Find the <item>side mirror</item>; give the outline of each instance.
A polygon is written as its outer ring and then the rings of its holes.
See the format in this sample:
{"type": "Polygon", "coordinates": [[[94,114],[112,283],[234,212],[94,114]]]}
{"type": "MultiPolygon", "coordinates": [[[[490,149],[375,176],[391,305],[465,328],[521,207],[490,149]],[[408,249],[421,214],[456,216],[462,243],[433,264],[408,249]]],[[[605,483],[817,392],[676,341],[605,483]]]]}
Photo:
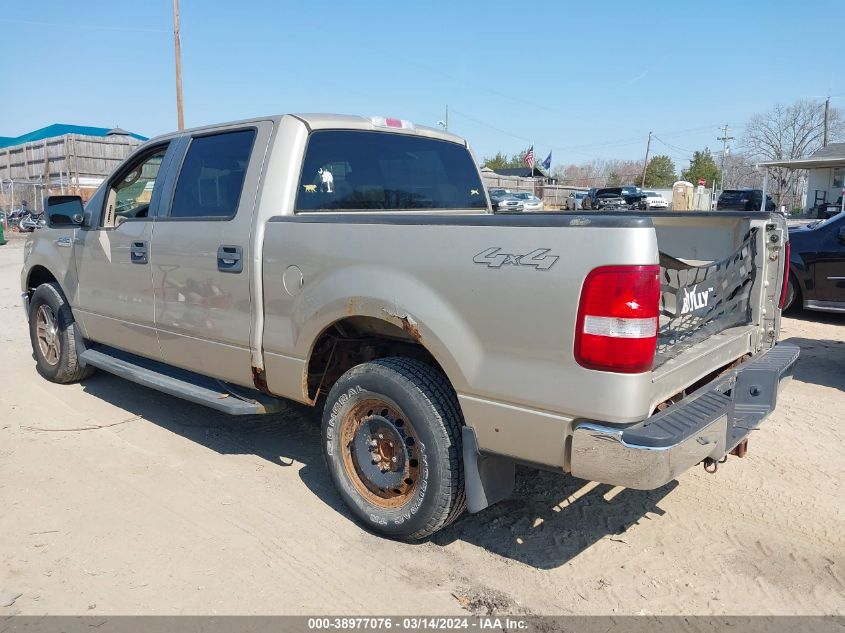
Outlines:
{"type": "Polygon", "coordinates": [[[78,226],[82,224],[84,219],[84,209],[81,197],[77,196],[63,195],[49,196],[45,199],[44,206],[48,226],[52,228],[59,227],[78,226]]]}

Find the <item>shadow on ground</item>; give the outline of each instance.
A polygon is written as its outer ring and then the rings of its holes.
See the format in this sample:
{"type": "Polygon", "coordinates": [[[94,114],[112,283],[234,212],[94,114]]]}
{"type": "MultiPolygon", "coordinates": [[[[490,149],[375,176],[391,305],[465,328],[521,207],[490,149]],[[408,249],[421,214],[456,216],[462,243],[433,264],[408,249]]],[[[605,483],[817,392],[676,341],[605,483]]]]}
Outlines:
{"type": "Polygon", "coordinates": [[[841,340],[821,339],[811,339],[800,337],[790,337],[781,342],[797,345],[801,350],[798,362],[794,371],[793,378],[798,381],[835,388],[845,392],[845,341],[841,340]]]}
{"type": "Polygon", "coordinates": [[[604,538],[625,543],[625,531],[634,525],[665,513],[656,505],[678,485],[673,481],[659,489],[650,491],[623,489],[578,479],[563,474],[518,468],[516,489],[511,498],[474,515],[466,514],[456,523],[431,537],[434,543],[445,545],[455,540],[463,540],[505,557],[542,569],[557,568],[604,538]]]}
{"type": "MultiPolygon", "coordinates": [[[[516,491],[511,498],[475,515],[466,514],[454,524],[434,536],[431,541],[439,545],[464,540],[497,554],[540,568],[557,568],[606,536],[623,541],[625,531],[634,524],[663,513],[656,504],[677,485],[674,481],[658,490],[645,492],[625,489],[608,501],[610,486],[594,484],[560,474],[519,468],[516,491]]],[[[296,462],[304,464],[299,473],[303,483],[327,505],[351,520],[351,516],[337,494],[325,469],[320,446],[319,414],[313,409],[292,402],[285,411],[275,415],[234,417],[145,388],[102,372],[82,382],[85,392],[112,403],[161,427],[222,454],[254,454],[281,468],[296,462]]]]}

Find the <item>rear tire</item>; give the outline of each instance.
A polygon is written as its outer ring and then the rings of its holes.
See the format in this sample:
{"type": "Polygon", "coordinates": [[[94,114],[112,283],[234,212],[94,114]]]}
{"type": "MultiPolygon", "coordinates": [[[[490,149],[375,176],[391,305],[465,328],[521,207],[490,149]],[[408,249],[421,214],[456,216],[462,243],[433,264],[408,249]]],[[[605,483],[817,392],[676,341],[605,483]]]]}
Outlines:
{"type": "Polygon", "coordinates": [[[80,337],[70,308],[57,283],[45,283],[37,287],[31,299],[29,310],[29,322],[30,336],[38,373],[43,377],[53,382],[63,384],[76,382],[91,375],[94,370],[90,367],[81,367],[78,354],[82,347],[80,337]]]}
{"type": "Polygon", "coordinates": [[[324,457],[332,480],[341,497],[358,521],[371,530],[385,536],[406,540],[417,540],[427,537],[455,520],[465,509],[465,495],[461,437],[462,417],[456,395],[448,381],[439,371],[420,361],[398,357],[377,360],[359,365],[346,372],[331,389],[323,413],[322,436],[324,457]]]}

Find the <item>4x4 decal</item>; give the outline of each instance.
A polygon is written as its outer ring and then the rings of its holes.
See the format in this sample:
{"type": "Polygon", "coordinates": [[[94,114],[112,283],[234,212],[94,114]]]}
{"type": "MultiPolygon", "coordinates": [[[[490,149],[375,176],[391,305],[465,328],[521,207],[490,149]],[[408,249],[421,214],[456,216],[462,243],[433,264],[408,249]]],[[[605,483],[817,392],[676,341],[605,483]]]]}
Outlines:
{"type": "Polygon", "coordinates": [[[549,270],[558,260],[560,256],[554,255],[549,255],[550,249],[546,248],[539,248],[522,255],[517,254],[503,253],[500,247],[491,247],[477,254],[473,259],[475,263],[487,265],[492,268],[500,268],[504,265],[509,265],[533,267],[539,270],[549,270]]]}

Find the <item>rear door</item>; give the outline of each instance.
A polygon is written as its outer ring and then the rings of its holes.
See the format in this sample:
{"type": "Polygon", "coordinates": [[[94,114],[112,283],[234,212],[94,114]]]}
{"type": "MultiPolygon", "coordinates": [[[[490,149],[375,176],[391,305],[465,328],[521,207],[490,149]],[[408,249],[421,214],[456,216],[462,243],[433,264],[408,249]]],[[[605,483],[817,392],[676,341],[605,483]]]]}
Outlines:
{"type": "Polygon", "coordinates": [[[236,383],[252,384],[249,341],[252,324],[251,267],[253,220],[263,158],[272,129],[272,122],[260,122],[194,134],[188,140],[171,198],[164,213],[157,218],[151,254],[152,275],[156,294],[155,321],[164,362],[236,383]]]}

